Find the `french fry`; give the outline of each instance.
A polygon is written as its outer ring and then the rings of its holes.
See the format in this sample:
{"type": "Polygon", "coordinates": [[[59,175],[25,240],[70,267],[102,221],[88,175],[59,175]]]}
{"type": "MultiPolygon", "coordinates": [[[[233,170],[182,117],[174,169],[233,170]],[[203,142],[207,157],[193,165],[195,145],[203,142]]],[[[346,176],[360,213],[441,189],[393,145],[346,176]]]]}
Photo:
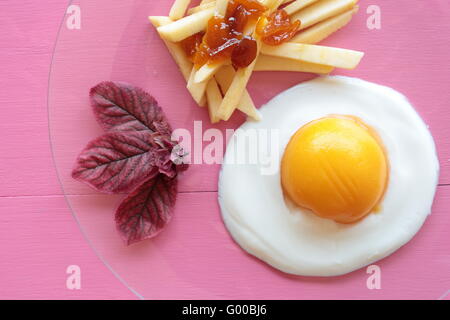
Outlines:
{"type": "MultiPolygon", "coordinates": [[[[186,83],[189,79],[193,65],[191,61],[187,57],[184,51],[179,44],[170,42],[166,40],[162,39],[177,65],[186,81],[186,83]]],[[[152,16],[148,18],[155,28],[173,23],[173,22],[169,17],[159,16],[152,16]]]]}
{"type": "Polygon", "coordinates": [[[216,15],[225,16],[226,14],[227,9],[228,5],[228,0],[216,0],[215,13],[216,15]]]}
{"type": "MultiPolygon", "coordinates": [[[[203,65],[197,72],[194,79],[195,82],[198,83],[205,81],[207,81],[213,77],[219,69],[228,62],[219,62],[221,63],[207,64],[203,65]]],[[[220,15],[225,16],[229,0],[215,0],[215,15],[220,15]]],[[[254,25],[249,32],[249,30],[245,30],[244,33],[253,33],[254,25]]]]}
{"type": "MultiPolygon", "coordinates": [[[[228,61],[214,64],[206,64],[199,69],[194,66],[178,42],[206,29],[209,20],[215,15],[225,15],[229,0],[202,0],[199,5],[187,11],[189,15],[184,17],[191,0],[175,0],[170,13],[170,17],[149,17],[180,69],[187,83],[187,88],[198,105],[203,106],[207,103],[210,118],[212,123],[216,123],[222,120],[228,120],[236,109],[240,110],[255,120],[260,120],[260,115],[246,89],[247,84],[253,71],[287,71],[308,72],[320,74],[326,74],[332,71],[335,67],[349,69],[356,68],[365,53],[351,50],[314,45],[346,25],[357,11],[357,0],[258,0],[267,7],[266,16],[283,4],[288,3],[284,8],[294,21],[298,19],[301,23],[300,32],[290,42],[275,46],[264,45],[256,31],[256,25],[245,25],[244,34],[252,35],[257,43],[257,57],[249,66],[235,70],[228,61]]],[[[258,23],[264,23],[268,20],[263,17],[258,23]]]]}
{"type": "Polygon", "coordinates": [[[195,13],[193,15],[187,16],[172,23],[158,28],[158,31],[162,37],[166,40],[174,42],[178,42],[183,40],[205,29],[209,20],[214,14],[215,8],[211,8],[195,13]]]}
{"type": "Polygon", "coordinates": [[[202,107],[205,106],[206,100],[205,96],[206,88],[208,83],[207,81],[199,83],[195,83],[194,78],[196,73],[196,69],[197,68],[193,67],[187,84],[187,88],[191,94],[194,100],[198,105],[202,107]]]}
{"type": "MultiPolygon", "coordinates": [[[[163,40],[166,44],[169,50],[180,69],[186,81],[189,82],[190,75],[193,69],[193,65],[185,55],[184,52],[178,44],[169,42],[165,40],[163,40]]],[[[206,101],[202,95],[204,95],[203,90],[203,85],[197,86],[189,85],[189,90],[195,101],[199,101],[199,105],[204,106],[206,101]]],[[[166,17],[152,16],[154,17],[149,17],[149,19],[155,27],[165,25],[173,22],[170,18],[166,17]]],[[[213,123],[218,121],[216,116],[214,116],[214,121],[212,118],[213,123]]],[[[208,83],[215,82],[215,79],[211,79],[208,83]]],[[[220,100],[217,99],[213,101],[222,101],[222,96],[220,96],[220,100]]],[[[211,100],[211,90],[209,99],[211,100]]],[[[214,84],[209,85],[214,87],[214,84]]],[[[217,83],[215,85],[217,88],[217,83]]],[[[217,105],[217,102],[214,103],[217,105]]]]}
{"type": "Polygon", "coordinates": [[[323,21],[301,32],[291,39],[291,42],[294,42],[308,44],[314,44],[319,42],[323,40],[346,25],[351,21],[352,17],[358,10],[358,6],[355,6],[354,8],[336,16],[323,21]]]}
{"type": "Polygon", "coordinates": [[[348,10],[354,7],[359,0],[321,0],[307,7],[292,15],[291,17],[293,21],[300,20],[301,22],[300,30],[306,29],[306,28],[322,21],[328,18],[335,16],[348,10]]]}
{"type": "Polygon", "coordinates": [[[149,16],[148,18],[149,20],[155,28],[166,25],[172,23],[174,21],[167,16],[149,16]]]}
{"type": "Polygon", "coordinates": [[[231,116],[234,111],[238,106],[246,87],[251,75],[253,71],[256,60],[247,67],[238,70],[230,86],[225,95],[221,105],[218,111],[218,114],[221,119],[227,121],[231,116]]]}
{"type": "MultiPolygon", "coordinates": [[[[202,0],[200,3],[200,5],[202,5],[210,3],[214,3],[217,1],[215,0],[202,0]]],[[[290,2],[293,0],[282,0],[280,5],[288,2],[290,2]]],[[[263,2],[264,4],[264,1],[260,1],[263,2]]]]}
{"type": "Polygon", "coordinates": [[[208,105],[208,109],[211,122],[212,123],[216,123],[220,121],[220,119],[217,114],[217,112],[222,102],[222,94],[218,85],[215,79],[214,78],[210,80],[209,79],[206,89],[206,96],[208,105]]]}
{"type": "Polygon", "coordinates": [[[203,65],[200,69],[197,70],[194,80],[196,84],[202,82],[207,81],[212,78],[221,67],[226,64],[226,61],[222,61],[224,62],[220,62],[212,64],[207,64],[203,65]]]}
{"type": "Polygon", "coordinates": [[[285,43],[277,47],[265,45],[262,46],[261,51],[262,53],[267,55],[288,58],[301,61],[347,69],[353,69],[357,66],[364,55],[363,52],[345,49],[307,44],[293,43],[285,43]]]}
{"type": "MultiPolygon", "coordinates": [[[[223,99],[222,103],[218,111],[218,114],[221,119],[227,121],[231,116],[234,111],[238,106],[241,99],[246,89],[247,84],[253,72],[256,62],[256,58],[248,67],[242,68],[237,71],[233,80],[223,99]]],[[[277,8],[285,0],[261,0],[261,3],[267,7],[269,12],[270,13],[277,8]]],[[[253,32],[253,37],[257,43],[257,51],[256,56],[258,56],[260,52],[261,44],[259,37],[256,32],[253,32]]]]}
{"type": "Polygon", "coordinates": [[[242,96],[237,109],[239,110],[255,121],[260,121],[261,119],[261,115],[258,110],[257,110],[251,97],[247,90],[245,90],[242,96]]]}
{"type": "Polygon", "coordinates": [[[285,7],[284,10],[290,15],[291,15],[296,12],[297,12],[311,4],[318,1],[319,0],[297,0],[293,2],[285,7]]]}
{"type": "Polygon", "coordinates": [[[173,20],[177,20],[183,17],[187,9],[190,4],[191,0],[175,0],[174,4],[172,6],[169,14],[169,18],[173,20]]]}
{"type": "MultiPolygon", "coordinates": [[[[247,90],[245,90],[240,101],[237,108],[251,118],[257,121],[261,120],[261,117],[252,100],[247,90]]],[[[222,89],[223,92],[227,92],[235,76],[236,72],[231,65],[226,65],[219,70],[215,76],[216,80],[222,89]]]]}
{"type": "MultiPolygon", "coordinates": [[[[216,0],[204,0],[206,1],[201,1],[201,3],[197,6],[189,9],[187,13],[189,15],[193,14],[200,11],[213,7],[215,7],[216,3],[216,0]]],[[[290,2],[293,0],[283,0],[280,5],[289,2],[290,2]]]]}
{"type": "MultiPolygon", "coordinates": [[[[183,50],[179,44],[175,43],[162,39],[179,68],[183,76],[188,84],[187,86],[188,90],[192,96],[199,106],[204,106],[206,102],[205,93],[206,88],[206,84],[197,84],[193,83],[193,77],[196,71],[192,63],[186,56],[183,50]]],[[[161,16],[152,16],[148,18],[152,24],[156,27],[164,26],[173,23],[173,22],[170,18],[161,16]]]]}
{"type": "Polygon", "coordinates": [[[284,0],[260,0],[261,3],[269,9],[269,12],[271,12],[275,10],[282,4],[286,1],[284,0]]]}
{"type": "Polygon", "coordinates": [[[211,1],[213,2],[208,2],[189,9],[187,13],[189,15],[191,15],[200,11],[202,11],[206,9],[215,7],[215,1],[211,1]]]}
{"type": "Polygon", "coordinates": [[[300,72],[304,72],[320,74],[327,74],[333,71],[335,69],[331,66],[317,64],[285,58],[278,57],[261,54],[257,59],[254,71],[279,71],[300,72]]]}

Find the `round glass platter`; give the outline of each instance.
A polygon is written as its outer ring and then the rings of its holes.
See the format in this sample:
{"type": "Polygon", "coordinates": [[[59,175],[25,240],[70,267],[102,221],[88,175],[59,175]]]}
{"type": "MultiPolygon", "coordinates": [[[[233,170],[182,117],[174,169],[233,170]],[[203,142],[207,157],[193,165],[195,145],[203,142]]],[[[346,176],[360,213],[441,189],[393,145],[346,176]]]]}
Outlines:
{"type": "MultiPolygon", "coordinates": [[[[351,299],[438,298],[450,288],[448,279],[449,261],[448,229],[450,218],[447,213],[443,191],[450,182],[450,147],[448,138],[450,118],[448,85],[450,78],[450,68],[448,64],[450,3],[443,1],[376,0],[371,2],[359,1],[360,10],[349,25],[321,43],[325,45],[364,51],[366,56],[356,70],[336,70],[333,74],[352,76],[392,87],[407,95],[435,136],[441,163],[441,180],[433,212],[422,229],[412,241],[389,257],[378,262],[382,276],[381,289],[371,289],[366,282],[370,276],[365,268],[340,277],[324,278],[299,277],[283,274],[244,252],[231,238],[222,222],[217,201],[217,182],[220,165],[194,164],[180,179],[180,190],[173,219],[164,232],[154,239],[126,247],[115,230],[114,212],[124,195],[107,195],[98,193],[71,178],[71,171],[78,154],[89,141],[103,132],[94,118],[89,102],[89,89],[101,81],[124,81],[143,88],[156,97],[174,128],[185,128],[194,133],[195,128],[237,129],[246,119],[242,114],[236,113],[229,122],[210,125],[206,108],[199,108],[190,97],[184,80],[163,43],[147,19],[148,15],[167,15],[173,1],[159,0],[140,0],[120,1],[90,0],[72,2],[62,22],[55,48],[50,75],[48,105],[50,133],[55,165],[67,201],[86,238],[102,260],[138,297],[150,299],[351,299]],[[80,23],[74,26],[75,11],[80,23]]],[[[258,72],[253,74],[248,89],[258,107],[279,93],[301,82],[314,78],[313,74],[282,72],[258,72]]]]}

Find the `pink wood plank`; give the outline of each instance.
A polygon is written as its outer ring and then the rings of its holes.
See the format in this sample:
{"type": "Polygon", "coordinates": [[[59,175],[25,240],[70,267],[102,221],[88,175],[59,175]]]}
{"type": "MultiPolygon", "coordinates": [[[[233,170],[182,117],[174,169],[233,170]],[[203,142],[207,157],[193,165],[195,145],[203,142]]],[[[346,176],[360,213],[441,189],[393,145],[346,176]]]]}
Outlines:
{"type": "Polygon", "coordinates": [[[36,196],[32,197],[0,197],[0,299],[128,299],[138,298],[120,282],[98,258],[86,241],[72,215],[63,196],[36,196]],[[66,286],[67,275],[66,270],[69,265],[78,265],[81,269],[81,290],[69,290],[66,286]]]}
{"type": "MultiPolygon", "coordinates": [[[[34,1],[0,1],[0,56],[2,76],[0,80],[0,101],[5,121],[0,122],[1,143],[0,148],[0,298],[135,298],[97,258],[82,236],[63,199],[57,182],[48,141],[46,93],[53,43],[67,2],[58,0],[34,1]],[[65,270],[68,264],[79,264],[82,269],[82,291],[70,291],[65,288],[65,270]]],[[[412,242],[379,264],[383,271],[383,290],[369,292],[364,285],[366,276],[362,270],[345,277],[329,279],[292,278],[275,272],[242,252],[229,238],[220,220],[214,193],[181,194],[173,224],[158,239],[130,248],[122,247],[112,224],[110,197],[104,196],[74,196],[70,198],[85,229],[99,251],[127,281],[151,298],[200,297],[327,298],[338,297],[383,298],[408,297],[437,298],[449,289],[448,214],[450,187],[441,187],[432,214],[424,228],[412,242]],[[158,292],[150,289],[149,270],[156,270],[158,292]],[[243,283],[250,286],[236,290],[243,283]]],[[[73,1],[82,7],[82,30],[72,31],[63,28],[55,60],[50,99],[53,110],[52,134],[57,165],[67,192],[75,194],[91,194],[90,190],[72,182],[68,175],[76,152],[99,131],[89,112],[86,99],[88,87],[104,79],[123,80],[143,86],[159,99],[174,126],[192,128],[192,120],[206,120],[205,112],[193,106],[178,71],[145,18],[147,14],[166,14],[171,2],[162,0],[123,2],[99,1],[73,1]]],[[[448,1],[440,0],[410,4],[408,0],[377,0],[382,10],[382,30],[367,31],[365,10],[369,3],[361,1],[361,12],[349,27],[334,36],[327,44],[365,50],[367,54],[360,69],[350,72],[342,72],[394,87],[408,95],[430,127],[436,139],[442,168],[441,183],[450,183],[449,113],[447,109],[450,93],[444,88],[450,79],[450,66],[446,64],[449,45],[447,37],[450,27],[447,21],[450,10],[448,1]]],[[[252,79],[250,90],[258,105],[309,76],[262,73],[252,79]]],[[[183,179],[183,191],[216,190],[218,167],[196,166],[183,179]]],[[[236,116],[231,123],[218,127],[237,127],[244,119],[236,116]]]]}
{"type": "Polygon", "coordinates": [[[47,86],[53,45],[57,35],[58,26],[65,8],[65,1],[53,0],[47,0],[45,3],[28,0],[26,1],[0,1],[0,19],[2,27],[0,29],[0,68],[1,72],[0,83],[0,103],[3,112],[0,124],[1,141],[0,146],[0,195],[32,195],[61,193],[57,181],[49,147],[47,105],[47,86]]]}
{"type": "Polygon", "coordinates": [[[368,290],[366,286],[367,275],[364,268],[344,276],[332,278],[310,278],[289,276],[275,270],[245,253],[232,241],[221,220],[216,192],[190,193],[180,193],[173,219],[165,231],[156,238],[130,247],[125,247],[117,235],[112,217],[112,212],[122,198],[102,195],[69,196],[69,202],[76,213],[85,232],[99,252],[127,283],[147,299],[159,299],[178,298],[203,299],[231,298],[238,299],[323,299],[350,298],[373,299],[419,298],[436,299],[450,288],[450,279],[447,274],[450,267],[448,235],[450,220],[447,209],[450,204],[450,187],[440,187],[433,211],[423,228],[413,240],[394,254],[378,263],[382,271],[382,290],[368,290]]]}

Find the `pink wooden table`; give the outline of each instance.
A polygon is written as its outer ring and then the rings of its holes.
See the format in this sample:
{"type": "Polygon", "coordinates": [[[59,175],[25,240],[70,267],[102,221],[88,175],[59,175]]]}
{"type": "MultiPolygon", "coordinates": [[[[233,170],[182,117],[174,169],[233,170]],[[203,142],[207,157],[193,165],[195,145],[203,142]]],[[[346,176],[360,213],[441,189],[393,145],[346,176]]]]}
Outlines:
{"type": "MultiPolygon", "coordinates": [[[[87,141],[100,131],[90,114],[86,100],[88,88],[102,80],[123,80],[145,87],[159,99],[174,127],[192,127],[192,120],[207,120],[203,110],[194,108],[176,68],[157,37],[145,20],[147,14],[166,14],[172,0],[74,1],[82,10],[81,30],[68,30],[66,24],[68,2],[61,0],[32,1],[4,1],[0,2],[0,103],[4,112],[0,126],[0,298],[122,299],[151,298],[418,298],[436,299],[445,296],[450,288],[450,253],[449,234],[450,183],[449,100],[450,67],[448,63],[450,5],[447,0],[416,1],[412,7],[409,0],[388,0],[360,1],[361,12],[348,28],[326,42],[331,45],[362,49],[368,53],[359,69],[353,72],[340,72],[394,87],[408,95],[435,136],[441,167],[441,177],[433,212],[423,228],[413,240],[390,257],[378,263],[382,271],[382,290],[369,290],[366,286],[367,275],[364,268],[346,276],[329,279],[298,278],[282,275],[242,252],[229,237],[221,222],[216,200],[218,166],[194,166],[183,179],[175,218],[167,230],[153,241],[125,249],[114,232],[111,209],[119,199],[100,195],[71,180],[68,174],[75,155],[87,141]],[[378,5],[382,11],[382,30],[368,30],[366,25],[368,5],[378,5]],[[71,290],[66,287],[66,270],[72,264],[81,268],[81,290],[71,290]],[[62,18],[63,22],[54,58],[53,52],[62,18]]],[[[311,76],[261,73],[255,76],[249,88],[259,106],[281,91],[311,76]]],[[[235,127],[242,123],[242,117],[236,117],[228,125],[220,124],[220,128],[235,127]]]]}

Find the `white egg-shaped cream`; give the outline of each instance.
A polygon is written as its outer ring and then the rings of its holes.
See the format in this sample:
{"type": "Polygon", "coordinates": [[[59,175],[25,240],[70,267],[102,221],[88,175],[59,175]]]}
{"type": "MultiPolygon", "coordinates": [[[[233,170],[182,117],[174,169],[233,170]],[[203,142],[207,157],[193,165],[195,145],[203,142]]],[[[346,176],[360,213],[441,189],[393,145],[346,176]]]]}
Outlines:
{"type": "Polygon", "coordinates": [[[354,78],[336,76],[332,77],[321,77],[294,87],[280,94],[260,109],[263,119],[259,122],[246,122],[234,135],[228,144],[219,180],[219,202],[224,222],[235,241],[246,251],[276,268],[288,273],[307,276],[333,276],[345,274],[370,264],[389,255],[406,243],[417,233],[430,213],[438,181],[439,165],[433,139],[425,124],[405,97],[393,89],[354,78]],[[322,218],[307,210],[294,206],[284,195],[280,180],[280,164],[284,151],[292,136],[299,128],[312,121],[331,115],[356,116],[376,131],[382,140],[390,164],[389,182],[379,210],[352,224],[342,224],[322,218]]]}

